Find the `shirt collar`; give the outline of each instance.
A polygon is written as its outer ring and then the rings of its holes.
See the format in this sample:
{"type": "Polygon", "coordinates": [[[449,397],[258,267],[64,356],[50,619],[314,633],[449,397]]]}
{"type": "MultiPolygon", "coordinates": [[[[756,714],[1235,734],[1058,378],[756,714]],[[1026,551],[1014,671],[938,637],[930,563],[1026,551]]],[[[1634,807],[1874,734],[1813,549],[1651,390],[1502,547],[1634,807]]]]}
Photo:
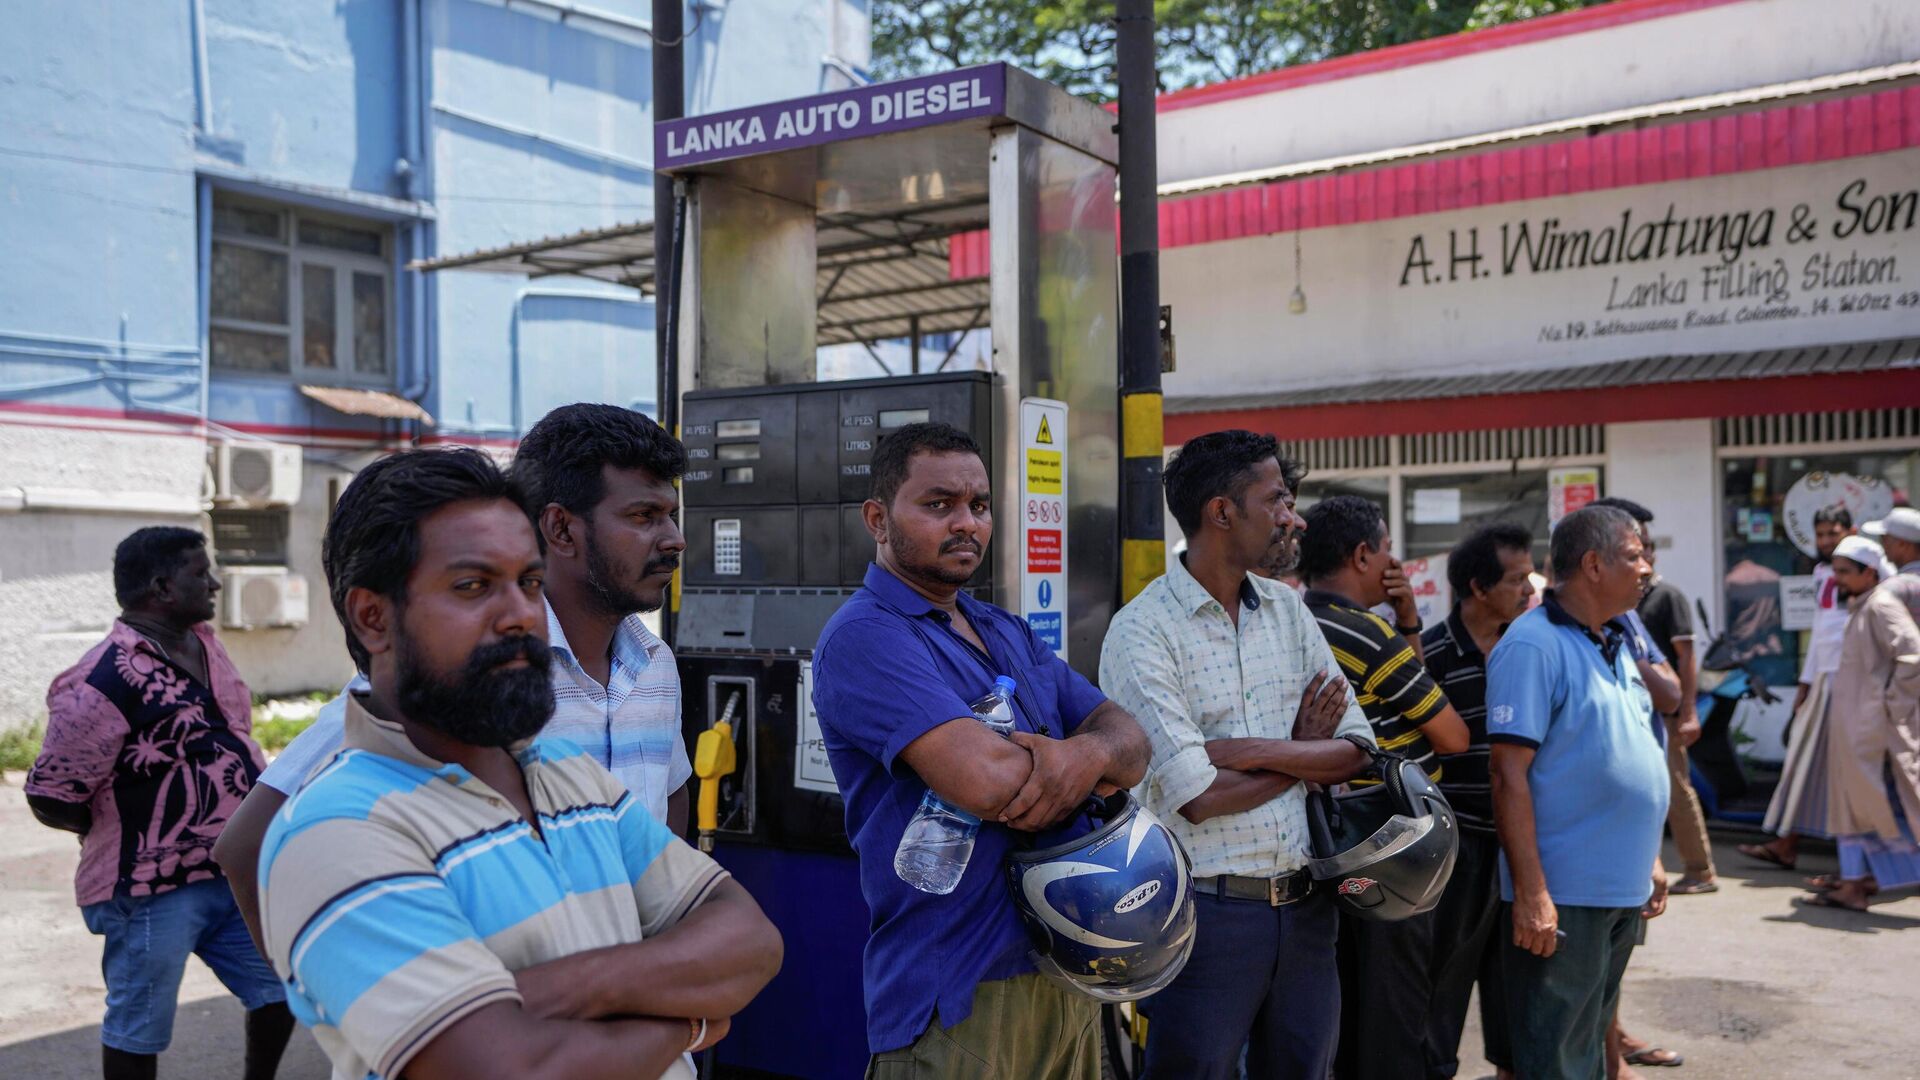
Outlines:
{"type": "MultiPolygon", "coordinates": [[[[1184,612],[1190,615],[1197,613],[1215,601],[1213,595],[1197,581],[1187,566],[1188,553],[1182,552],[1169,573],[1169,585],[1184,612]]],[[[1246,611],[1257,611],[1263,602],[1257,589],[1249,577],[1243,577],[1239,589],[1240,604],[1246,611]]]]}
{"type": "Polygon", "coordinates": [[[1547,589],[1544,593],[1541,605],[1549,621],[1557,625],[1576,629],[1600,649],[1610,664],[1614,661],[1624,643],[1628,629],[1623,616],[1618,616],[1605,622],[1602,634],[1595,634],[1592,629],[1572,616],[1562,606],[1554,589],[1547,589]]]}
{"type": "MultiPolygon", "coordinates": [[[[656,655],[657,650],[664,647],[664,642],[647,629],[639,614],[635,613],[622,618],[616,629],[612,645],[616,654],[624,659],[634,660],[643,655],[650,660],[656,655]]],[[[549,600],[543,599],[547,622],[549,648],[571,666],[580,667],[578,658],[569,645],[560,621],[549,600]]]]}
{"type": "MultiPolygon", "coordinates": [[[[875,563],[870,563],[864,578],[864,585],[883,602],[910,617],[921,617],[934,614],[945,614],[939,607],[888,570],[875,563]]],[[[968,598],[963,590],[957,597],[957,602],[964,603],[968,598]]]]}
{"type": "Polygon", "coordinates": [[[1455,601],[1444,623],[1450,641],[1454,649],[1463,656],[1481,657],[1480,650],[1469,629],[1465,626],[1461,604],[1455,601]]]}
{"type": "Polygon", "coordinates": [[[1898,567],[1897,572],[1902,574],[1909,573],[1913,573],[1920,574],[1920,560],[1913,560],[1898,567]]]}
{"type": "Polygon", "coordinates": [[[1308,588],[1303,595],[1303,600],[1309,607],[1318,606],[1333,606],[1356,611],[1363,611],[1367,610],[1343,595],[1332,591],[1314,588],[1308,588]]]}

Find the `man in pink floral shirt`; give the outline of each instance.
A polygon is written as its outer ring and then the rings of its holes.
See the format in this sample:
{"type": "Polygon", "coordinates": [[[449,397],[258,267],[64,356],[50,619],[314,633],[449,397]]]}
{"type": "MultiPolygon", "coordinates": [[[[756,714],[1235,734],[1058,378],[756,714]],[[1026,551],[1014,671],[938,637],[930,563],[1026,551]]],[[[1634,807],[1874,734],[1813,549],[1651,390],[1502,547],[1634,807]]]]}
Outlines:
{"type": "Polygon", "coordinates": [[[293,1025],[282,986],[253,945],[210,848],[265,764],[250,734],[251,694],[209,627],[219,586],[200,532],[154,526],[133,532],[116,549],[113,581],[122,612],[106,639],[55,680],[49,692],[47,738],[25,784],[28,803],[41,823],[82,836],[75,895],[89,930],[106,938],[102,966],[107,986],[107,1012],[102,1026],[103,1068],[107,1080],[155,1077],[158,1055],[170,1042],[177,992],[188,954],[198,954],[247,1008],[247,1080],[272,1077],[293,1025]]]}

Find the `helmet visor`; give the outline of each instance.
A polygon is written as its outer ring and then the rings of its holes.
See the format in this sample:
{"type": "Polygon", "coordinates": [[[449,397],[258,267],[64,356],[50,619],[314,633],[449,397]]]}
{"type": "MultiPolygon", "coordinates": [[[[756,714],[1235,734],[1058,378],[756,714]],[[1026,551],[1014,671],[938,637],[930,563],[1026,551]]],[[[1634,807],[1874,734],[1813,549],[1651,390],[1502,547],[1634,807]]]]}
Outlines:
{"type": "Polygon", "coordinates": [[[1381,860],[1415,845],[1435,827],[1437,817],[1431,814],[1417,818],[1395,814],[1371,835],[1350,849],[1327,858],[1309,860],[1310,869],[1315,879],[1324,880],[1338,878],[1361,870],[1381,860]]]}

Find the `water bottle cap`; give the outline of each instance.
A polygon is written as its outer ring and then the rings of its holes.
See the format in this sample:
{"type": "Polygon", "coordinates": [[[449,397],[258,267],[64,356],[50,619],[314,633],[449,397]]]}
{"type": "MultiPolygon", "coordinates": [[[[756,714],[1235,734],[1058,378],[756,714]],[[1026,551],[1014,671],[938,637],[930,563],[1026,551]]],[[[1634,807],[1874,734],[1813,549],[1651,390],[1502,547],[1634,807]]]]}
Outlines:
{"type": "Polygon", "coordinates": [[[1015,696],[1017,685],[1015,680],[1008,676],[1003,675],[996,677],[994,685],[996,690],[1009,699],[1015,696]]]}

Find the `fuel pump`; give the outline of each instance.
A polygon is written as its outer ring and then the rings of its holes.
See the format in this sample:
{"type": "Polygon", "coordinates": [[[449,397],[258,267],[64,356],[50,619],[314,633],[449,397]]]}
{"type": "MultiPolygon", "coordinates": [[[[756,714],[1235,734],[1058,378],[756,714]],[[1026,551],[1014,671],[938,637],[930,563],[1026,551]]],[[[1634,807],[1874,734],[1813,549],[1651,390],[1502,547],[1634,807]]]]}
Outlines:
{"type": "Polygon", "coordinates": [[[686,537],[671,641],[681,668],[684,733],[695,750],[698,839],[757,899],[786,936],[786,966],[716,1049],[719,1075],[858,1077],[867,1057],[860,962],[869,920],[811,693],[811,651],[826,620],[860,585],[875,548],[862,519],[874,446],[893,429],[931,419],[969,430],[987,457],[997,529],[989,559],[968,587],[977,597],[1022,614],[1059,654],[1091,677],[1120,577],[1118,327],[1114,127],[1107,113],[1006,65],[994,65],[656,125],[655,162],[686,193],[676,303],[680,434],[690,461],[681,489],[686,537]],[[909,373],[879,379],[820,380],[820,347],[907,340],[909,373]],[[991,337],[986,371],[964,361],[955,339],[973,329],[991,337]]]}
{"type": "Polygon", "coordinates": [[[972,432],[987,457],[996,530],[988,559],[969,586],[979,598],[1020,614],[1068,662],[1092,678],[1121,579],[1121,475],[1144,490],[1159,456],[1155,426],[1121,453],[1115,128],[1111,114],[1008,65],[991,65],[655,124],[653,163],[677,193],[666,246],[649,222],[433,260],[420,266],[542,275],[566,272],[650,290],[666,280],[670,372],[663,385],[691,463],[681,485],[687,547],[667,628],[680,668],[684,734],[695,752],[698,841],[752,893],[786,938],[785,968],[733,1024],[714,1056],[719,1076],[858,1077],[867,1058],[860,962],[869,922],[811,695],[811,653],[823,623],[857,589],[874,549],[861,519],[874,446],[887,432],[918,420],[942,420],[972,432]],[[822,348],[862,348],[895,377],[825,381],[822,348]],[[892,369],[880,349],[889,341],[908,345],[892,369]]]}

